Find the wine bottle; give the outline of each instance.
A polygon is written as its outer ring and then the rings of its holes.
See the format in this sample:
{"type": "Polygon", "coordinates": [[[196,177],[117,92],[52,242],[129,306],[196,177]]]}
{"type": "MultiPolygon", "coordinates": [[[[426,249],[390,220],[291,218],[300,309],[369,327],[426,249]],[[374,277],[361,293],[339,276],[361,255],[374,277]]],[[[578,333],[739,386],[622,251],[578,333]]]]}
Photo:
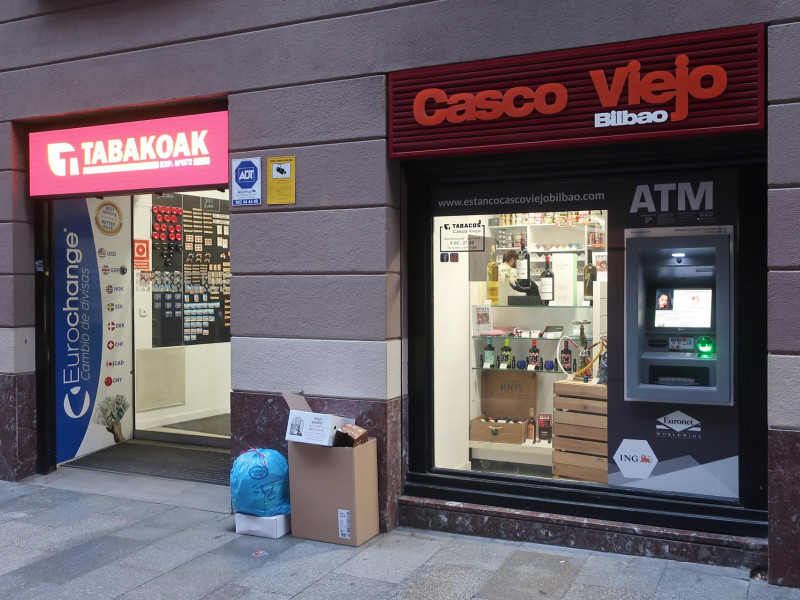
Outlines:
{"type": "Polygon", "coordinates": [[[493,368],[495,364],[495,349],[492,344],[492,338],[489,338],[486,346],[484,350],[484,362],[483,364],[485,368],[493,368]]]}
{"type": "Polygon", "coordinates": [[[499,294],[498,289],[498,265],[496,261],[496,247],[493,245],[491,249],[491,255],[490,260],[487,265],[486,279],[487,281],[487,300],[489,300],[491,304],[496,306],[498,303],[499,294]]]}
{"type": "Polygon", "coordinates": [[[535,442],[536,419],[534,409],[530,407],[529,412],[529,418],[527,422],[526,439],[531,440],[535,442]]]}
{"type": "Polygon", "coordinates": [[[552,271],[550,269],[550,257],[545,255],[545,268],[541,274],[540,278],[539,289],[540,296],[543,303],[546,304],[554,300],[554,279],[552,271]]]}
{"type": "Polygon", "coordinates": [[[570,373],[573,369],[572,360],[572,353],[569,348],[569,340],[564,340],[564,347],[561,351],[560,358],[562,368],[566,371],[570,373]]]}
{"type": "Polygon", "coordinates": [[[526,283],[530,280],[530,257],[526,247],[526,237],[522,235],[521,242],[521,248],[518,254],[516,265],[518,285],[528,288],[530,286],[526,283]]]}
{"type": "Polygon", "coordinates": [[[509,339],[507,338],[504,340],[505,344],[501,349],[501,364],[506,364],[508,369],[512,367],[512,350],[509,344],[509,339]]]}
{"type": "Polygon", "coordinates": [[[583,271],[584,287],[584,299],[588,301],[591,306],[593,299],[593,284],[597,277],[597,269],[593,263],[591,250],[587,248],[586,263],[583,271]]]}
{"type": "Polygon", "coordinates": [[[541,369],[541,358],[539,349],[538,349],[536,340],[534,339],[531,346],[530,351],[529,349],[528,364],[530,365],[535,369],[541,369]]]}

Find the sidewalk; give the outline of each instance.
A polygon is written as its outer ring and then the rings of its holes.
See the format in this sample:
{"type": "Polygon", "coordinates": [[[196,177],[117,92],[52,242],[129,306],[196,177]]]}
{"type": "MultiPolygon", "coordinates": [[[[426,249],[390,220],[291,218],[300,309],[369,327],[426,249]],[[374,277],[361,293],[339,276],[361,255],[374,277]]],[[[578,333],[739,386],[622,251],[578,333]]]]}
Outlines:
{"type": "Polygon", "coordinates": [[[277,540],[235,535],[226,487],[63,468],[52,475],[33,477],[19,484],[0,482],[0,598],[11,600],[34,598],[87,600],[118,598],[126,600],[149,599],[268,600],[298,599],[377,600],[388,598],[513,600],[518,599],[613,600],[667,599],[738,600],[800,600],[800,590],[774,587],[750,578],[745,570],[470,537],[402,528],[375,538],[358,549],[296,539],[289,536],[277,540]]]}

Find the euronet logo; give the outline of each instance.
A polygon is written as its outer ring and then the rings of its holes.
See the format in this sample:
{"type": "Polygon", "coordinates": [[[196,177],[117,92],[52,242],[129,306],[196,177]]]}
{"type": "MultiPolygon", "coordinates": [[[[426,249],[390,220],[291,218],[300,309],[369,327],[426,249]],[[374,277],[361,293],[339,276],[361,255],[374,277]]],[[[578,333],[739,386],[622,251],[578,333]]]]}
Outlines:
{"type": "Polygon", "coordinates": [[[190,166],[205,166],[211,163],[210,154],[206,144],[207,129],[202,129],[168,134],[143,136],[81,142],[78,149],[73,144],[65,142],[47,143],[47,156],[50,172],[59,177],[128,172],[190,166]]]}

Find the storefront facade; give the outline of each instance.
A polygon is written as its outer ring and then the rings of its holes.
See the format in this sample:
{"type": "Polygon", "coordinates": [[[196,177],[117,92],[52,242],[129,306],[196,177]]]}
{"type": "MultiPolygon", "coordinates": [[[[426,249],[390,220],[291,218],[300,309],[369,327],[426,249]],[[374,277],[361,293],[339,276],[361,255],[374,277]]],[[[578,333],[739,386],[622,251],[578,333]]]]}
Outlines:
{"type": "MultiPolygon", "coordinates": [[[[492,3],[491,14],[462,3],[336,2],[317,7],[241,6],[208,0],[186,7],[172,3],[102,4],[78,0],[56,8],[30,8],[14,2],[0,9],[4,39],[19,40],[0,58],[0,180],[6,243],[2,335],[3,411],[2,478],[19,480],[44,467],[36,442],[55,422],[36,410],[48,367],[37,352],[36,273],[36,176],[27,153],[32,133],[227,110],[229,159],[296,157],[296,203],[230,207],[230,405],[233,455],[254,444],[285,449],[283,437],[288,410],[279,393],[301,390],[314,410],[351,416],[378,438],[381,527],[404,525],[766,569],[773,583],[800,586],[800,531],[796,522],[800,414],[794,294],[800,262],[793,240],[800,186],[798,160],[800,14],[781,3],[644,6],[529,7],[520,3],[492,3]],[[547,355],[565,341],[579,359],[581,337],[580,320],[591,343],[608,340],[606,445],[574,436],[586,443],[558,471],[559,411],[552,389],[559,363],[529,375],[526,362],[533,339],[547,355]],[[520,252],[525,236],[530,277],[541,292],[543,269],[559,277],[587,266],[608,270],[607,282],[589,272],[593,296],[573,280],[550,305],[512,305],[509,297],[535,294],[501,289],[505,305],[488,297],[487,264],[502,262],[498,246],[520,252]],[[533,376],[538,405],[521,415],[485,415],[480,403],[489,366],[484,334],[471,329],[471,311],[489,305],[498,357],[510,347],[518,377],[533,376]],[[478,447],[470,431],[487,417],[521,420],[530,410],[538,416],[528,454],[510,459],[494,446],[478,447]],[[678,352],[687,337],[712,339],[716,369],[678,373],[651,356],[662,342],[678,352]],[[697,283],[658,271],[656,256],[682,248],[697,262],[697,283]],[[643,403],[634,364],[668,395],[643,403]],[[526,60],[538,80],[526,83],[515,74],[498,84],[497,74],[526,60]],[[713,400],[687,404],[687,383],[718,390],[713,400]],[[464,209],[463,199],[528,198],[509,205],[464,209]],[[477,226],[483,235],[441,236],[444,226],[477,226]],[[556,421],[553,445],[539,450],[548,413],[556,421]],[[671,333],[664,341],[636,331],[641,322],[671,333]],[[656,309],[663,291],[677,310],[670,320],[656,309]],[[482,237],[481,252],[460,251],[454,244],[482,237]],[[422,85],[398,94],[396,86],[408,75],[422,85]],[[691,477],[690,470],[710,466],[717,479],[691,477]],[[449,86],[466,71],[477,85],[449,86]],[[563,79],[570,65],[586,79],[563,79]],[[558,337],[538,337],[550,324],[558,337]],[[587,476],[606,467],[605,481],[587,476]],[[668,227],[674,243],[660,244],[668,227]],[[503,59],[488,66],[464,62],[503,59]],[[625,291],[640,280],[640,294],[625,291]]],[[[178,187],[153,183],[152,193],[169,193],[178,187]]]]}

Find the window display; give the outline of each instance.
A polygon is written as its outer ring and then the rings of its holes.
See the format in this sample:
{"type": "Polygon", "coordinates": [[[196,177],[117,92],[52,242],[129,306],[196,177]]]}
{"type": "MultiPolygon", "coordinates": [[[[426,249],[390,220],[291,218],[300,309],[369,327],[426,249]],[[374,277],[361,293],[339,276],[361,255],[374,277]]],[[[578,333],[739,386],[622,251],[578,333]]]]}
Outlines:
{"type": "Polygon", "coordinates": [[[598,277],[598,258],[605,272],[607,210],[473,215],[465,217],[434,217],[432,233],[436,247],[446,231],[449,251],[458,246],[471,251],[445,252],[443,245],[434,256],[434,376],[435,466],[445,468],[600,481],[594,454],[599,447],[582,445],[585,419],[597,430],[597,415],[580,409],[572,399],[555,401],[554,383],[574,379],[602,388],[599,357],[605,347],[600,340],[606,333],[607,279],[598,277]],[[457,235],[464,235],[463,243],[456,244],[457,235]]]}

